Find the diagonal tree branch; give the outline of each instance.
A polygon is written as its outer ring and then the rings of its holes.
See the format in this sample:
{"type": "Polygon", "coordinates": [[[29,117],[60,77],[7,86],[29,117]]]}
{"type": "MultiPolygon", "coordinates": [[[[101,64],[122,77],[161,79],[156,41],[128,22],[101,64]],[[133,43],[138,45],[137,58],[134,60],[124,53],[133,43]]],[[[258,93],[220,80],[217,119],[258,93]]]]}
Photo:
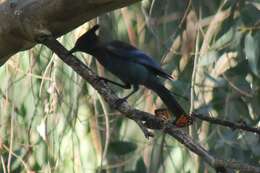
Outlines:
{"type": "Polygon", "coordinates": [[[90,69],[78,59],[72,55],[68,55],[68,52],[55,38],[51,37],[43,38],[43,37],[37,41],[45,45],[53,51],[68,65],[83,78],[89,82],[99,93],[99,94],[103,96],[106,101],[112,108],[116,109],[121,112],[123,116],[127,117],[135,121],[143,121],[145,125],[149,128],[154,129],[162,129],[168,134],[173,137],[188,148],[191,151],[198,155],[206,162],[211,166],[217,170],[224,170],[227,168],[253,173],[260,172],[260,167],[256,167],[251,165],[244,164],[240,162],[231,160],[232,161],[218,159],[213,156],[204,148],[198,143],[188,136],[188,134],[184,130],[175,127],[170,123],[165,122],[154,116],[146,112],[141,111],[133,108],[125,102],[118,105],[118,98],[108,86],[104,82],[99,80],[98,76],[90,69]]]}

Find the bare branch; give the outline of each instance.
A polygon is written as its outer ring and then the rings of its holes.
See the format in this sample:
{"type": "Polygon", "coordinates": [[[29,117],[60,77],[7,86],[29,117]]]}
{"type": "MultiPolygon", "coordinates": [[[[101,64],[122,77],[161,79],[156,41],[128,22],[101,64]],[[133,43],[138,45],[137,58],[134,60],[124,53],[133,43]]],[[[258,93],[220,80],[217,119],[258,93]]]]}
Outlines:
{"type": "Polygon", "coordinates": [[[232,129],[240,129],[251,132],[258,133],[256,134],[260,135],[260,131],[259,127],[254,128],[249,126],[244,122],[238,123],[234,123],[226,120],[222,120],[217,118],[206,116],[201,114],[193,113],[192,115],[197,118],[202,120],[205,121],[215,124],[218,124],[223,126],[230,127],[232,129]]]}

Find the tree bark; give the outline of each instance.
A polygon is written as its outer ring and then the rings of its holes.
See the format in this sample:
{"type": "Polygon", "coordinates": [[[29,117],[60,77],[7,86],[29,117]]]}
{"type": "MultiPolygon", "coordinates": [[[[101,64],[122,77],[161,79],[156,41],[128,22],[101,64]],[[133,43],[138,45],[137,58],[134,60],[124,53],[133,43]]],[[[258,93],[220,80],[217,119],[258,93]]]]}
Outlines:
{"type": "Polygon", "coordinates": [[[58,37],[70,31],[89,20],[103,13],[125,6],[132,4],[141,0],[69,0],[7,0],[3,2],[0,0],[0,19],[1,23],[0,28],[0,66],[6,62],[10,56],[20,51],[29,49],[36,44],[36,38],[42,35],[51,35],[57,38],[58,37]]]}

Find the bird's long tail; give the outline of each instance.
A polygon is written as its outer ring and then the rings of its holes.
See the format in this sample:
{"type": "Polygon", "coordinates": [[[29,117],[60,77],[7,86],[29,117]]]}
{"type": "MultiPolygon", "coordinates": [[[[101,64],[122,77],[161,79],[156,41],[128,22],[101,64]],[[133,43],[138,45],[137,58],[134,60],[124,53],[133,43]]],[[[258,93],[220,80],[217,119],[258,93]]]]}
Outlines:
{"type": "Polygon", "coordinates": [[[185,116],[187,115],[184,110],[177,101],[168,89],[164,87],[162,83],[159,81],[160,80],[155,78],[151,80],[144,85],[148,88],[154,91],[160,97],[163,102],[167,107],[174,115],[176,118],[177,119],[181,116],[185,115],[185,116]]]}

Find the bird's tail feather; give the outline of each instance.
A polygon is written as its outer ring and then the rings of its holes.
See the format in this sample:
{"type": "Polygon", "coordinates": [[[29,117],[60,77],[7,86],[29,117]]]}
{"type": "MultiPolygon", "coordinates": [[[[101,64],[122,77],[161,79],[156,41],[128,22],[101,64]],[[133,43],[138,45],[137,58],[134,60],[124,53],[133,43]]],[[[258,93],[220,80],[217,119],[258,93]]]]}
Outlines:
{"type": "Polygon", "coordinates": [[[150,80],[145,86],[149,88],[155,92],[160,97],[163,102],[167,107],[176,117],[177,120],[180,116],[186,115],[186,114],[184,110],[177,101],[168,89],[164,87],[162,83],[158,80],[160,79],[153,79],[152,81],[150,80]]]}

